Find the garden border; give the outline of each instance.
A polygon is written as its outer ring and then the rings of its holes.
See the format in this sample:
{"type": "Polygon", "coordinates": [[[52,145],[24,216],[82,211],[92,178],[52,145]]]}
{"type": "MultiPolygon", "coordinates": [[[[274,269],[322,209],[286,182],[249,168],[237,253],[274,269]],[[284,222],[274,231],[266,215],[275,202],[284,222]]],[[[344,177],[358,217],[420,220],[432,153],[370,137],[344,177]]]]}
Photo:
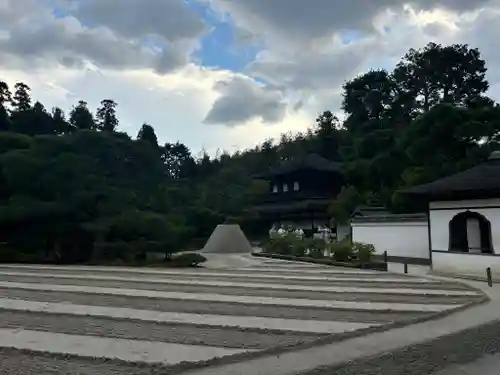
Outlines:
{"type": "Polygon", "coordinates": [[[383,262],[372,262],[368,263],[352,262],[340,262],[329,259],[318,259],[310,257],[299,257],[290,255],[271,253],[260,252],[258,253],[252,253],[252,256],[257,257],[261,257],[265,258],[285,260],[316,264],[330,266],[350,268],[363,269],[367,269],[379,271],[387,271],[387,263],[383,262]]]}

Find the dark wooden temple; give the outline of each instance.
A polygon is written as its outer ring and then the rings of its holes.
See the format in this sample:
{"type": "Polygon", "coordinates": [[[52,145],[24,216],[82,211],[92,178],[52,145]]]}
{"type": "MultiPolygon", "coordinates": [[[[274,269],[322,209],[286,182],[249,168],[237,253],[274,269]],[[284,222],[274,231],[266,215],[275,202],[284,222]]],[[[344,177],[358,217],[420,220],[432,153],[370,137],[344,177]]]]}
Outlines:
{"type": "Polygon", "coordinates": [[[287,226],[291,225],[295,228],[301,228],[306,232],[312,232],[320,226],[326,225],[330,226],[330,218],[328,214],[328,208],[331,201],[339,192],[344,182],[341,163],[330,161],[316,154],[310,154],[286,160],[255,177],[266,180],[269,184],[269,190],[260,203],[252,209],[258,213],[264,225],[270,227],[274,224],[287,226]]]}

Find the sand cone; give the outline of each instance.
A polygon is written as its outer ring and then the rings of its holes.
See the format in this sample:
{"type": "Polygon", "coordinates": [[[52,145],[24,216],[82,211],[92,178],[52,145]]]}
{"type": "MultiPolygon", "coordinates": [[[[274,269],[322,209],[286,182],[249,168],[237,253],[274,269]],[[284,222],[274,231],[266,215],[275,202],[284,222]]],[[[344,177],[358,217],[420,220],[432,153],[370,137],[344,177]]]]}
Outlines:
{"type": "Polygon", "coordinates": [[[204,253],[233,254],[248,254],[252,253],[252,247],[239,225],[235,224],[220,224],[215,229],[205,245],[201,252],[204,253]]]}

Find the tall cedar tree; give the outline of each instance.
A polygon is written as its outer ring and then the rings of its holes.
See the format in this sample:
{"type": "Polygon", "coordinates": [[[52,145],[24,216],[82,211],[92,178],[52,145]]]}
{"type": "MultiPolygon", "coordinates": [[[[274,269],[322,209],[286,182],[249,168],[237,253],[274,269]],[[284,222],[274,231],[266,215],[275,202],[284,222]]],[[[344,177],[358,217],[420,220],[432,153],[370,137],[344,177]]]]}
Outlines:
{"type": "Polygon", "coordinates": [[[114,132],[118,126],[119,122],[116,115],[116,108],[117,104],[114,100],[106,99],[101,101],[101,107],[97,111],[96,117],[97,119],[97,126],[99,130],[110,132],[114,132]]]}
{"type": "Polygon", "coordinates": [[[11,100],[11,95],[8,84],[6,82],[0,81],[0,131],[6,131],[11,128],[11,124],[9,114],[7,110],[7,105],[11,100]]]}
{"type": "Polygon", "coordinates": [[[76,106],[71,110],[70,114],[70,118],[69,122],[72,127],[79,130],[96,130],[96,125],[92,114],[88,108],[87,102],[81,99],[76,106]]]}
{"type": "Polygon", "coordinates": [[[158,140],[153,127],[152,126],[147,124],[143,124],[140,129],[137,136],[137,139],[147,142],[154,146],[156,149],[158,146],[158,140]]]}

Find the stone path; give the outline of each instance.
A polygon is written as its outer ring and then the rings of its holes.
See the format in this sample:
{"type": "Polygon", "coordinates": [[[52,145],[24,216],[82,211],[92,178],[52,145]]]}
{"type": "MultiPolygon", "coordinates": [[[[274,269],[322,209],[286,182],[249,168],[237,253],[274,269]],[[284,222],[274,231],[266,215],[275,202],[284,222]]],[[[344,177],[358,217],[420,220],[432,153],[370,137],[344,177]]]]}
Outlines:
{"type": "Polygon", "coordinates": [[[231,269],[225,268],[223,260],[217,258],[214,269],[148,269],[109,267],[67,267],[0,265],[0,373],[17,374],[124,374],[132,375],[159,374],[176,374],[195,366],[230,361],[243,361],[267,353],[277,353],[283,349],[304,348],[319,342],[331,342],[389,327],[396,322],[411,322],[455,309],[482,298],[482,294],[462,284],[372,271],[336,268],[240,256],[227,262],[231,269]]]}

